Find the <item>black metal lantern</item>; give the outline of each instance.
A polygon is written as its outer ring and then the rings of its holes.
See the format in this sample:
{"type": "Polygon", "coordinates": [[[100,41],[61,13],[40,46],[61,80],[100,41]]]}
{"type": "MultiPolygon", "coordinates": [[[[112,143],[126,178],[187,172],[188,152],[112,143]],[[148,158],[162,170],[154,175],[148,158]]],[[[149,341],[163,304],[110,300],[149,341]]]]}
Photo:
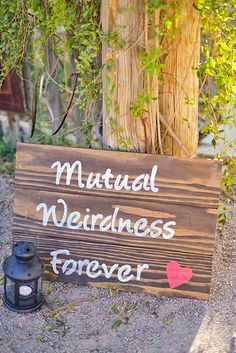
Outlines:
{"type": "Polygon", "coordinates": [[[25,313],[34,311],[40,307],[43,301],[42,288],[42,277],[44,268],[42,260],[37,255],[37,250],[34,244],[31,242],[20,241],[13,246],[12,251],[12,255],[6,259],[3,264],[3,270],[5,275],[4,280],[4,293],[3,302],[7,308],[16,312],[20,312],[25,313]]]}

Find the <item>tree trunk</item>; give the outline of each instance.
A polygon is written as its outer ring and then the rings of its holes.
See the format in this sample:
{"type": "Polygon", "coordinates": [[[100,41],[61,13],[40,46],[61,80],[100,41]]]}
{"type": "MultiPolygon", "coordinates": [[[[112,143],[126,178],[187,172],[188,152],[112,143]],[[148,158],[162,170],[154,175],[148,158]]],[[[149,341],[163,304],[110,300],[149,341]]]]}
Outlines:
{"type": "Polygon", "coordinates": [[[126,48],[115,48],[109,45],[109,41],[104,42],[102,50],[102,59],[104,67],[103,74],[103,136],[104,148],[116,150],[131,150],[140,152],[144,152],[148,132],[146,126],[141,119],[136,119],[131,115],[130,106],[134,101],[143,88],[143,80],[140,66],[139,55],[142,48],[143,40],[143,19],[142,2],[137,0],[103,0],[101,8],[102,27],[105,35],[110,35],[113,33],[118,33],[117,41],[122,47],[122,39],[126,41],[126,48]],[[130,10],[124,11],[119,11],[126,8],[130,10]]]}
{"type": "Polygon", "coordinates": [[[175,39],[171,40],[164,39],[163,46],[167,50],[167,54],[164,58],[164,84],[160,86],[160,94],[159,98],[160,104],[160,111],[164,118],[168,123],[167,127],[170,126],[185,147],[189,154],[170,136],[167,129],[163,129],[163,135],[164,139],[163,143],[164,153],[168,155],[172,155],[187,156],[185,155],[195,156],[197,151],[198,137],[198,97],[199,83],[196,72],[192,68],[197,66],[199,62],[200,50],[200,22],[199,15],[192,5],[192,1],[186,0],[182,0],[183,6],[181,13],[180,24],[175,39]]]}
{"type": "MultiPolygon", "coordinates": [[[[191,69],[199,62],[200,36],[199,16],[192,6],[190,1],[182,0],[183,7],[181,13],[180,27],[174,40],[170,42],[165,38],[162,44],[167,53],[160,63],[165,63],[164,72],[164,85],[159,85],[158,77],[154,77],[143,71],[140,65],[140,52],[147,51],[150,46],[157,49],[160,44],[157,36],[153,38],[150,28],[150,20],[146,14],[144,1],[134,0],[102,0],[101,13],[102,26],[104,33],[109,39],[103,43],[102,53],[103,65],[103,136],[104,148],[142,152],[192,156],[196,154],[198,135],[198,81],[196,72],[191,69]],[[144,90],[159,99],[152,100],[146,104],[146,112],[136,119],[131,112],[130,105],[135,102],[136,98],[143,95],[144,90]]],[[[153,13],[152,24],[158,28],[161,16],[158,9],[153,13]]]]}

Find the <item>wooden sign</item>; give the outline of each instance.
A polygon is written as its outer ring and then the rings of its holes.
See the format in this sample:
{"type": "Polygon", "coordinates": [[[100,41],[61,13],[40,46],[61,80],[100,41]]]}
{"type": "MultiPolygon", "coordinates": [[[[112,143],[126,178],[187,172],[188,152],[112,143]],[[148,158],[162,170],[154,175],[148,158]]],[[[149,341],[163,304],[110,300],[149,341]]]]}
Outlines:
{"type": "Polygon", "coordinates": [[[15,184],[16,190],[14,208],[14,231],[15,241],[26,240],[35,242],[46,265],[46,277],[50,279],[102,287],[117,286],[122,289],[160,295],[207,299],[209,295],[213,255],[222,163],[219,161],[171,157],[134,153],[118,152],[23,144],[18,144],[17,150],[15,184]]]}

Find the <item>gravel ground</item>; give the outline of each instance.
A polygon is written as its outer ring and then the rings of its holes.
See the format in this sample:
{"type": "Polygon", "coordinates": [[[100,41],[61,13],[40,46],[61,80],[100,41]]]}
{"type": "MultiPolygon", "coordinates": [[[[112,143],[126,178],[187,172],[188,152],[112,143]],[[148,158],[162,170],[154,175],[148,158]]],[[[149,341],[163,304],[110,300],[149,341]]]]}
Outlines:
{"type": "MultiPolygon", "coordinates": [[[[236,208],[232,206],[230,219],[222,234],[217,234],[216,249],[213,268],[212,291],[209,303],[197,300],[162,298],[138,294],[122,293],[106,290],[78,286],[73,284],[45,283],[46,303],[39,312],[23,315],[10,312],[0,302],[0,353],[44,353],[56,352],[61,353],[188,353],[236,353],[236,253],[235,249],[236,233],[236,221],[234,217],[236,208]],[[74,301],[92,297],[97,297],[49,317],[48,313],[52,310],[74,301]]],[[[0,246],[1,261],[10,254],[11,246],[12,209],[14,190],[12,179],[0,176],[0,223],[1,227],[0,246]]],[[[0,285],[0,295],[2,296],[4,286],[0,285]]]]}

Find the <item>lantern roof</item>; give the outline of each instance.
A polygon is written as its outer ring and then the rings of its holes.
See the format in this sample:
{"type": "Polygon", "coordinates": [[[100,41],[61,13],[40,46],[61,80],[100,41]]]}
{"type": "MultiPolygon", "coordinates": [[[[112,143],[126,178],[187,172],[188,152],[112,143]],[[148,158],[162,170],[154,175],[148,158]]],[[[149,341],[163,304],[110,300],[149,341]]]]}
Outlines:
{"type": "Polygon", "coordinates": [[[6,259],[3,264],[3,268],[4,272],[7,276],[13,280],[22,281],[31,281],[36,279],[42,276],[44,267],[41,259],[37,255],[37,250],[34,244],[30,242],[21,241],[13,246],[12,255],[6,259]]]}

